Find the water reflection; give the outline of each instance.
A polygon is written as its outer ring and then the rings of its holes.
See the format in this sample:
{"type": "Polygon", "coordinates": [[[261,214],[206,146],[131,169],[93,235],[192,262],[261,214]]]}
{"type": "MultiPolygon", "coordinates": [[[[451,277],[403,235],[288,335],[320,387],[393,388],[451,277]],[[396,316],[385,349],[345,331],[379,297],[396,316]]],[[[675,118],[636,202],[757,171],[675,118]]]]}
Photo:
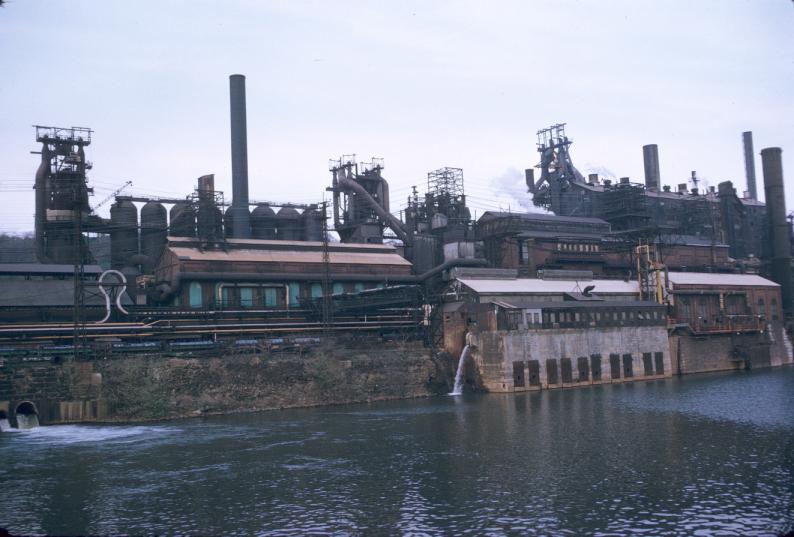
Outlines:
{"type": "Polygon", "coordinates": [[[693,535],[698,532],[769,536],[791,524],[794,507],[794,368],[774,371],[709,376],[516,395],[460,396],[423,400],[224,417],[144,426],[61,426],[0,435],[0,496],[8,529],[22,533],[166,533],[238,534],[375,533],[436,534],[464,533],[693,535]]]}

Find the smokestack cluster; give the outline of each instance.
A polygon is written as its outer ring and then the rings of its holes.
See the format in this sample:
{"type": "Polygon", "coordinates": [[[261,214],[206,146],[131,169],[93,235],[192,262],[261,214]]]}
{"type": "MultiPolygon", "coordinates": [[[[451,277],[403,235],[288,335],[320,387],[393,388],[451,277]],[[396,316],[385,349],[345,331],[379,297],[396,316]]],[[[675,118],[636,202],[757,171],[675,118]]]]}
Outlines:
{"type": "Polygon", "coordinates": [[[230,105],[231,139],[232,173],[232,192],[233,196],[231,208],[232,238],[251,238],[248,187],[247,146],[245,79],[244,75],[235,74],[230,76],[230,105]]]}
{"type": "Polygon", "coordinates": [[[660,176],[659,165],[658,146],[655,144],[644,145],[643,148],[644,167],[645,177],[645,184],[647,189],[652,190],[658,190],[660,186],[660,176]]]}
{"type": "Polygon", "coordinates": [[[771,276],[776,283],[780,284],[784,311],[791,312],[792,308],[791,261],[791,255],[789,237],[789,228],[786,217],[781,149],[776,147],[762,149],[761,153],[765,195],[772,247],[772,257],[771,276]]]}
{"type": "Polygon", "coordinates": [[[742,133],[746,174],[747,191],[751,199],[757,200],[756,178],[755,171],[754,157],[752,133],[750,130],[742,133]]]}

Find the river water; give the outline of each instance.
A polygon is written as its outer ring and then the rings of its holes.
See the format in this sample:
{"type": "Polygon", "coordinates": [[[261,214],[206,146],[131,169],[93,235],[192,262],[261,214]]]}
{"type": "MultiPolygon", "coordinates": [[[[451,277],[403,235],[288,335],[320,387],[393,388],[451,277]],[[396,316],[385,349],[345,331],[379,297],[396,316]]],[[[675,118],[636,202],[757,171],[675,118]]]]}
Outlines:
{"type": "Polygon", "coordinates": [[[84,534],[165,533],[228,535],[368,534],[683,535],[777,535],[794,525],[794,367],[517,395],[473,395],[315,409],[292,410],[132,426],[55,426],[0,434],[0,526],[18,533],[84,534]]]}

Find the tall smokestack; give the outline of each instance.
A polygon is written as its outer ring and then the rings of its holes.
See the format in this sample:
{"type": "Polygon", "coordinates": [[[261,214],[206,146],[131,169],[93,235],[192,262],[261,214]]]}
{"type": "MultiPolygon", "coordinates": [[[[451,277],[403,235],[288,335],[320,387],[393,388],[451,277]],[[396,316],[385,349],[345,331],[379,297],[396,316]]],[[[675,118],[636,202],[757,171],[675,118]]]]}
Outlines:
{"type": "Polygon", "coordinates": [[[742,133],[746,174],[747,190],[751,199],[757,200],[757,193],[753,146],[752,133],[750,130],[742,133]]]}
{"type": "Polygon", "coordinates": [[[646,188],[650,190],[658,190],[660,185],[660,174],[659,167],[658,146],[655,144],[651,144],[643,146],[645,181],[646,188]]]}
{"type": "Polygon", "coordinates": [[[231,130],[232,182],[232,192],[233,196],[231,210],[232,238],[251,238],[248,188],[247,143],[245,80],[244,75],[235,74],[230,76],[230,108],[231,130]]]}
{"type": "Polygon", "coordinates": [[[783,176],[781,154],[781,148],[774,147],[761,150],[765,196],[772,246],[772,258],[771,275],[773,280],[781,286],[783,308],[787,313],[792,311],[791,266],[791,252],[789,238],[789,228],[786,217],[783,176]]]}

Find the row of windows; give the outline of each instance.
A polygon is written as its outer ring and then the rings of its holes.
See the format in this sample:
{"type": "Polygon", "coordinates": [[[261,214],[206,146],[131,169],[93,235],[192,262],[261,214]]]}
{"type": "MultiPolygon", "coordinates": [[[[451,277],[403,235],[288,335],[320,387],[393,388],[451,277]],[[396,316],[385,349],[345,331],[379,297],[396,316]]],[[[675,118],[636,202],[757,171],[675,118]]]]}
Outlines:
{"type": "MultiPolygon", "coordinates": [[[[546,360],[546,382],[550,385],[578,382],[602,381],[602,354],[593,354],[588,356],[577,357],[575,364],[576,368],[574,371],[574,363],[571,358],[553,359],[546,360]]],[[[520,361],[513,361],[513,379],[514,387],[524,387],[528,381],[529,386],[540,386],[540,362],[536,360],[530,360],[526,362],[520,361]],[[525,366],[527,374],[525,379],[525,366]]],[[[634,361],[632,354],[609,354],[610,379],[634,378],[634,361]]],[[[642,354],[642,372],[644,376],[657,376],[665,374],[664,356],[663,352],[647,352],[642,354]]]]}
{"type": "MultiPolygon", "coordinates": [[[[630,311],[597,311],[593,312],[589,311],[579,312],[564,311],[558,312],[543,312],[542,317],[544,323],[580,322],[597,321],[644,320],[660,320],[664,319],[664,313],[658,310],[644,311],[628,310],[630,311]]],[[[528,325],[539,324],[540,314],[536,312],[527,312],[526,317],[528,325]]]]}
{"type": "Polygon", "coordinates": [[[500,309],[497,315],[497,330],[513,330],[539,328],[550,328],[558,326],[567,327],[589,327],[595,324],[601,326],[623,326],[627,324],[646,325],[664,324],[666,320],[666,313],[657,307],[656,309],[600,310],[593,310],[577,311],[573,310],[551,311],[546,310],[542,311],[529,309],[523,310],[504,310],[500,309]]]}
{"type": "MultiPolygon", "coordinates": [[[[191,308],[214,307],[269,308],[298,307],[301,298],[320,298],[323,294],[322,284],[317,282],[292,282],[280,284],[245,285],[204,283],[198,282],[191,282],[188,286],[187,305],[191,308]],[[213,292],[211,301],[206,301],[206,293],[211,288],[213,292]]],[[[348,283],[336,282],[332,284],[332,294],[338,294],[349,292],[359,292],[369,288],[381,288],[385,284],[370,282],[352,282],[348,283]]],[[[176,297],[175,305],[179,304],[176,297]]]]}
{"type": "Polygon", "coordinates": [[[557,251],[583,252],[600,252],[600,245],[596,244],[590,244],[559,242],[561,243],[557,243],[557,251]]]}

